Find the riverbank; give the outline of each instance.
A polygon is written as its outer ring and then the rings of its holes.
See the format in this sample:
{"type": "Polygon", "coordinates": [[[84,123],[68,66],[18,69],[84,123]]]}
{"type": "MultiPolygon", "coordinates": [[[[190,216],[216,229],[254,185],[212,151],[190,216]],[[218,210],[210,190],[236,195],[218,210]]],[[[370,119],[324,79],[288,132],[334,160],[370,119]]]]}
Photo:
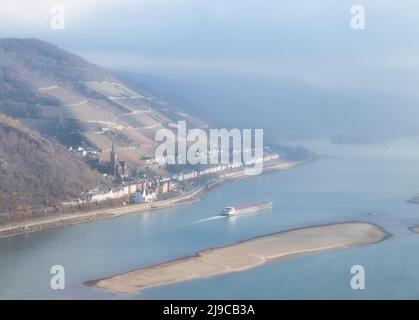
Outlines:
{"type": "Polygon", "coordinates": [[[409,230],[415,233],[418,233],[419,235],[419,226],[415,226],[413,227],[409,227],[409,230]]]}
{"type": "Polygon", "coordinates": [[[419,204],[419,195],[418,195],[414,196],[414,197],[407,200],[407,202],[415,204],[419,204]]]}
{"type": "Polygon", "coordinates": [[[231,245],[207,250],[198,253],[194,256],[184,258],[136,270],[122,274],[99,280],[86,282],[87,286],[121,294],[134,294],[143,289],[229,273],[242,271],[257,267],[271,261],[304,254],[375,243],[392,236],[379,227],[371,224],[351,222],[331,225],[326,225],[303,228],[285,231],[256,238],[231,245]]]}
{"type": "MultiPolygon", "coordinates": [[[[153,210],[176,206],[199,200],[199,197],[205,193],[215,189],[225,183],[242,179],[249,177],[243,170],[227,173],[219,177],[217,181],[206,188],[200,187],[189,192],[170,199],[156,201],[151,203],[122,206],[85,212],[62,214],[55,216],[51,216],[31,219],[27,221],[15,223],[10,223],[0,227],[0,238],[8,237],[26,233],[35,232],[76,224],[91,222],[99,220],[114,218],[120,216],[130,214],[144,213],[153,210]]],[[[295,166],[305,163],[307,161],[294,161],[292,162],[275,162],[266,164],[263,173],[267,173],[274,170],[282,170],[289,169],[295,166]]]]}

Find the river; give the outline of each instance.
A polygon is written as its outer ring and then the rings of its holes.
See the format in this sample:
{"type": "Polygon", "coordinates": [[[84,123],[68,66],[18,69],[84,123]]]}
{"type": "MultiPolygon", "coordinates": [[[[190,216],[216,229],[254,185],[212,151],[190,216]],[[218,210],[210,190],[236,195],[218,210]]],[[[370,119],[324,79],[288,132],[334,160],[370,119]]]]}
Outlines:
{"type": "Polygon", "coordinates": [[[8,238],[0,239],[0,298],[73,299],[289,299],[419,299],[419,235],[408,230],[408,226],[419,225],[419,205],[408,203],[407,199],[419,193],[419,139],[396,139],[387,143],[364,145],[337,145],[321,140],[294,142],[325,155],[318,160],[289,170],[274,172],[227,184],[205,195],[201,201],[138,215],[131,215],[8,238]],[[230,244],[265,234],[292,228],[345,221],[364,221],[380,225],[394,236],[377,244],[291,258],[284,261],[274,262],[243,272],[226,274],[209,278],[147,289],[133,296],[117,295],[86,287],[84,282],[191,255],[204,249],[230,244]],[[274,206],[271,211],[255,213],[232,219],[214,219],[224,206],[272,200],[274,206]],[[66,290],[51,290],[50,285],[50,268],[54,265],[61,265],[65,268],[66,290]],[[365,269],[365,290],[353,290],[350,286],[350,270],[353,265],[362,265],[365,269]]]}

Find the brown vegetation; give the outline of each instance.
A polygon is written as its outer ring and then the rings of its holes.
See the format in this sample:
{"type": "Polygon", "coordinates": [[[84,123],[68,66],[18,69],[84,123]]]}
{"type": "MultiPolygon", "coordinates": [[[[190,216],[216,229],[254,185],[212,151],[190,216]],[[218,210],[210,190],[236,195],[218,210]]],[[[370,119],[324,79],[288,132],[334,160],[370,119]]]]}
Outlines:
{"type": "Polygon", "coordinates": [[[80,193],[98,182],[97,174],[87,167],[84,163],[70,155],[65,148],[56,142],[46,138],[24,127],[16,120],[0,115],[0,211],[19,211],[29,206],[35,208],[52,206],[71,198],[78,198],[80,193]]]}

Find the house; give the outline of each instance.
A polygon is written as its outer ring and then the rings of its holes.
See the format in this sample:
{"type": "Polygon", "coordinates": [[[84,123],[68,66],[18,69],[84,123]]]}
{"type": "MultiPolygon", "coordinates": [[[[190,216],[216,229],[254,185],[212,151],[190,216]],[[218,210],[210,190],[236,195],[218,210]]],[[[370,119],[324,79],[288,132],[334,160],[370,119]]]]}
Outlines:
{"type": "Polygon", "coordinates": [[[132,194],[132,203],[139,204],[148,203],[154,201],[156,197],[156,194],[153,192],[149,192],[145,189],[141,190],[143,191],[136,191],[136,192],[132,194]]]}

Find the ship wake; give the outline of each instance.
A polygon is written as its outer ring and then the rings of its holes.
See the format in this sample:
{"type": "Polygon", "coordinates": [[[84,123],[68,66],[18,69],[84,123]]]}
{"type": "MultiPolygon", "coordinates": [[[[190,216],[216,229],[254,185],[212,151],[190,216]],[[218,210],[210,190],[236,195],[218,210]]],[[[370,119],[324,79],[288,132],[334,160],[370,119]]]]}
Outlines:
{"type": "Polygon", "coordinates": [[[210,221],[215,220],[228,218],[226,216],[216,215],[218,216],[213,216],[208,218],[197,220],[191,223],[192,224],[201,223],[210,221]]]}

